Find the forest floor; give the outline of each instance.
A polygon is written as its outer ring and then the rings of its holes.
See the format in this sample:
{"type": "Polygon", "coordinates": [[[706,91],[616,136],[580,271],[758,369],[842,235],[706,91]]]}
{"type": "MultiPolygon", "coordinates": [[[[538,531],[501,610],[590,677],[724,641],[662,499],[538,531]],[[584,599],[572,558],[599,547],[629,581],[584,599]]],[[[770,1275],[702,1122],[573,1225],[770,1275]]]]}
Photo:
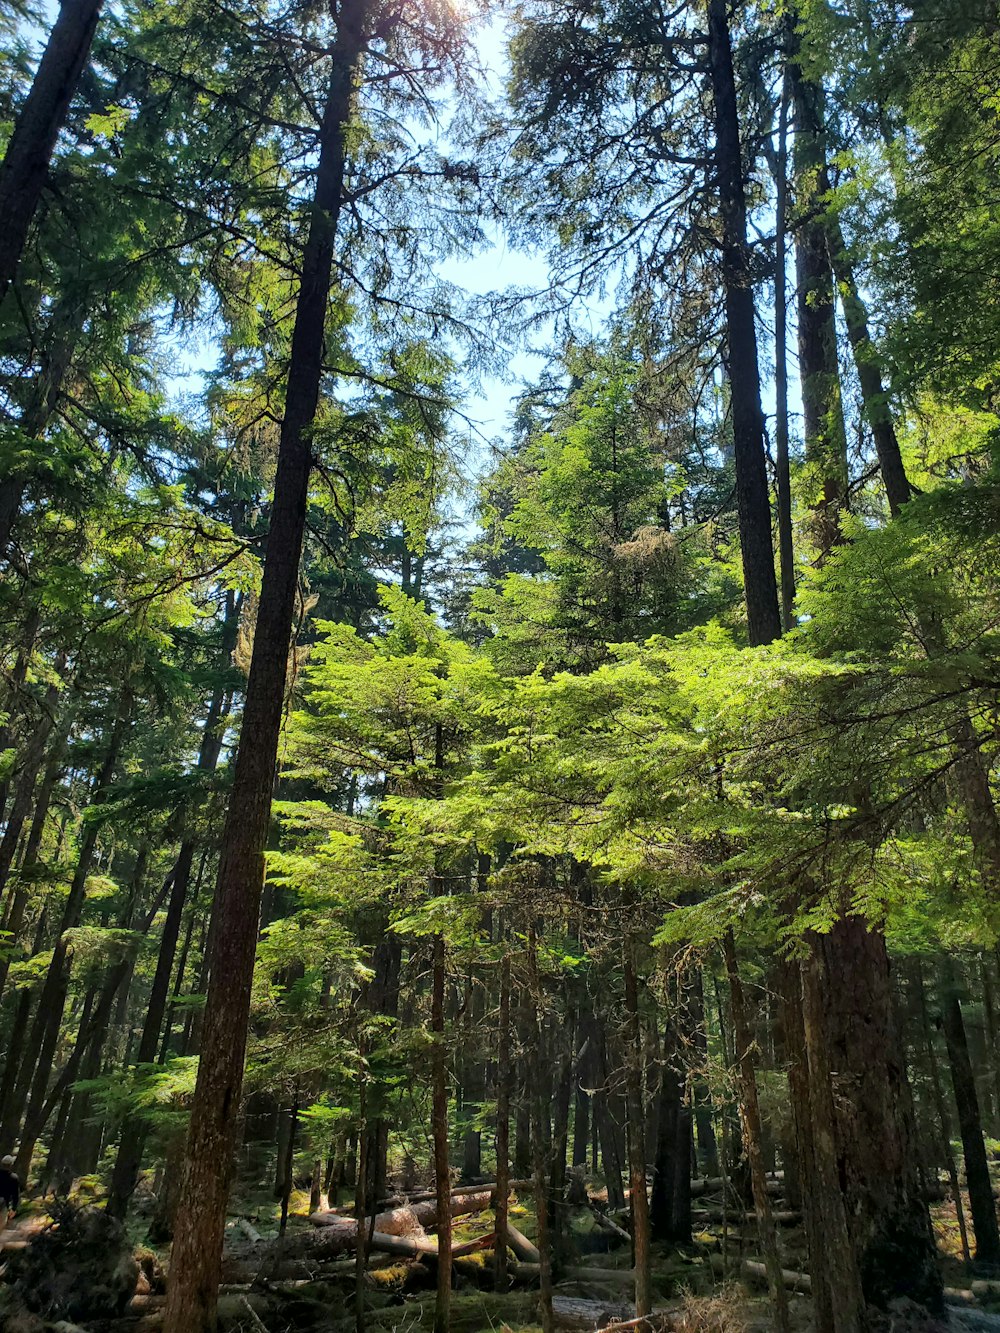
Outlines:
{"type": "MultiPolygon", "coordinates": [[[[324,1333],[352,1333],[355,1328],[355,1259],[342,1229],[322,1227],[309,1222],[307,1194],[293,1194],[286,1235],[279,1237],[277,1208],[258,1194],[240,1198],[227,1230],[220,1314],[221,1332],[288,1333],[291,1329],[324,1333]]],[[[693,1246],[653,1245],[653,1297],[657,1318],[648,1327],[685,1333],[765,1333],[773,1327],[768,1300],[752,1264],[759,1256],[755,1225],[746,1215],[723,1214],[721,1194],[708,1193],[695,1200],[693,1246]]],[[[606,1203],[596,1188],[585,1206],[567,1210],[566,1251],[554,1292],[557,1326],[569,1330],[613,1330],[634,1316],[630,1248],[626,1238],[609,1230],[606,1203]]],[[[139,1263],[133,1296],[118,1309],[96,1312],[72,1325],[50,1322],[66,1312],[50,1308],[4,1315],[4,1291],[35,1244],[51,1238],[52,1220],[42,1204],[34,1203],[0,1238],[0,1328],[5,1333],[44,1333],[55,1328],[83,1328],[89,1333],[154,1333],[162,1324],[166,1251],[136,1243],[148,1227],[141,1198],[131,1233],[120,1244],[139,1263]]],[[[452,1333],[536,1333],[538,1327],[537,1267],[512,1261],[508,1289],[495,1290],[492,1248],[484,1248],[456,1259],[451,1318],[452,1333]]],[[[372,1254],[364,1280],[365,1328],[371,1333],[419,1333],[434,1326],[435,1259],[433,1255],[372,1254]]],[[[956,1304],[950,1327],[966,1330],[999,1329],[1000,1291],[973,1293],[963,1257],[955,1204],[946,1200],[933,1206],[932,1214],[947,1285],[956,1304]]],[[[800,1276],[806,1267],[804,1229],[783,1202],[775,1182],[783,1266],[800,1276]]],[[[454,1218],[454,1246],[489,1243],[495,1222],[489,1207],[454,1218]]],[[[530,1196],[513,1195],[509,1219],[529,1244],[536,1238],[536,1222],[530,1196]]],[[[812,1326],[809,1295],[789,1292],[793,1333],[805,1333],[812,1326]]],[[[433,1226],[408,1228],[421,1241],[432,1240],[433,1226]]],[[[352,1226],[347,1210],[333,1220],[352,1226]]]]}

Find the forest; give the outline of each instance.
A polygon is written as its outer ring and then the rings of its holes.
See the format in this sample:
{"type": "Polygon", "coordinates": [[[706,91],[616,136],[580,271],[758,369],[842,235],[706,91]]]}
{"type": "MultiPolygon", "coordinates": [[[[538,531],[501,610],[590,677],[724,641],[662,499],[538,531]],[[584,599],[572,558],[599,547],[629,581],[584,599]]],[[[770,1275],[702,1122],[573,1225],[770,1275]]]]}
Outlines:
{"type": "Polygon", "coordinates": [[[7,1332],[550,1333],[555,1329],[692,1333],[1000,1330],[1000,17],[991,0],[100,0],[0,0],[0,1152],[21,1187],[0,1219],[0,1328],[7,1332]]]}

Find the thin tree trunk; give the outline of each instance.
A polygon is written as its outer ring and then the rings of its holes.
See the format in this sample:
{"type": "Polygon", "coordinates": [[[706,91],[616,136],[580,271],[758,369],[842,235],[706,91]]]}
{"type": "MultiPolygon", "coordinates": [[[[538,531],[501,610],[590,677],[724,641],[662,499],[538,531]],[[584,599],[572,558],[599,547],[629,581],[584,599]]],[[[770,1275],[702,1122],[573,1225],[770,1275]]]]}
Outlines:
{"type": "Polygon", "coordinates": [[[736,1048],[744,1142],[749,1163],[754,1202],[772,1302],[775,1325],[780,1333],[791,1333],[787,1295],[783,1280],[762,1152],[761,1121],[753,1056],[753,1043],[737,961],[732,931],[728,931],[723,939],[723,951],[730,991],[734,1037],[736,1048]]]}
{"type": "Polygon", "coordinates": [[[696,1061],[693,1084],[694,1113],[697,1132],[698,1147],[702,1158],[703,1173],[710,1178],[719,1175],[718,1157],[711,1096],[707,1081],[708,1069],[708,1040],[705,1011],[703,974],[700,967],[695,966],[691,972],[690,1002],[692,1018],[692,1038],[696,1061]]]}
{"type": "MultiPolygon", "coordinates": [[[[630,1201],[634,1258],[636,1316],[641,1317],[649,1315],[652,1308],[649,1201],[647,1196],[646,1171],[645,1110],[643,1092],[641,1032],[639,1014],[637,978],[631,943],[626,943],[624,958],[624,991],[627,1039],[626,1062],[626,1079],[629,1125],[628,1142],[629,1148],[630,1201]]],[[[684,1170],[689,1173],[689,1162],[684,1162],[684,1170]]]]}
{"type": "Polygon", "coordinates": [[[742,153],[728,17],[728,0],[707,0],[709,58],[713,95],[716,164],[722,226],[722,267],[728,330],[728,369],[732,395],[732,412],[737,504],[750,643],[758,646],[780,637],[781,625],[772,541],[768,482],[765,463],[764,432],[752,277],[747,240],[747,222],[742,153]]]}
{"type": "MultiPolygon", "coordinates": [[[[22,1112],[26,1086],[20,1091],[16,1085],[21,1072],[26,1066],[24,1051],[27,1041],[33,994],[30,985],[25,985],[18,994],[12,1017],[9,1044],[5,1055],[4,1076],[0,1085],[0,1147],[5,1153],[12,1147],[22,1112]]],[[[37,955],[43,947],[47,931],[48,910],[46,905],[41,911],[36,928],[31,957],[37,955]]]]}
{"type": "Polygon", "coordinates": [[[311,468],[310,432],[319,400],[335,239],[343,197],[345,141],[368,20],[367,0],[356,0],[341,7],[321,130],[314,201],[302,264],[264,572],[233,785],[222,842],[213,915],[216,919],[198,1073],[184,1173],[186,1206],[180,1216],[173,1252],[163,1333],[213,1333],[237,1109],[242,1085],[251,988],[264,874],[264,860],[311,468]]]}
{"type": "Polygon", "coordinates": [[[933,1099],[940,1132],[940,1144],[952,1192],[964,1261],[968,1264],[971,1260],[967,1225],[959,1175],[951,1146],[950,1123],[940,1078],[929,1015],[921,960],[918,955],[914,960],[914,972],[921,1029],[933,1099]]]}
{"type": "Polygon", "coordinates": [[[510,1044],[510,1007],[511,979],[510,956],[506,952],[501,960],[498,1032],[497,1077],[496,1163],[495,1226],[496,1235],[495,1266],[497,1290],[504,1290],[508,1269],[506,1236],[508,1209],[509,1173],[510,1083],[512,1075],[510,1044]]]}
{"type": "Polygon", "coordinates": [[[287,1230],[290,1199],[294,1183],[294,1164],[299,1112],[299,1091],[296,1085],[290,1112],[282,1171],[281,1212],[279,1228],[279,1236],[284,1236],[287,1230]]]}
{"type": "MultiPolygon", "coordinates": [[[[40,716],[36,722],[27,744],[17,777],[16,790],[13,806],[7,817],[5,830],[0,843],[0,894],[4,891],[24,825],[32,808],[36,784],[44,763],[49,738],[54,728],[61,684],[54,681],[46,691],[40,716]]],[[[6,977],[5,967],[0,984],[0,993],[6,977]]],[[[17,928],[6,924],[5,929],[13,930],[17,928]]]]}
{"type": "MultiPolygon", "coordinates": [[[[66,933],[79,923],[99,833],[99,824],[92,819],[85,826],[76,868],[64,908],[54,952],[42,988],[30,1041],[25,1057],[26,1076],[19,1075],[18,1083],[28,1088],[27,1104],[15,1168],[22,1180],[27,1178],[36,1141],[44,1126],[46,1117],[46,1092],[68,991],[71,949],[66,933]]],[[[94,805],[104,800],[116,769],[126,730],[132,699],[126,689],[115,721],[102,767],[95,786],[94,805]]]]}
{"type": "Polygon", "coordinates": [[[433,950],[432,1005],[432,1108],[436,1200],[437,1204],[438,1267],[434,1325],[434,1333],[448,1333],[450,1325],[450,1309],[452,1274],[451,1248],[451,1195],[448,1122],[447,1056],[445,1045],[444,997],[445,987],[445,944],[442,935],[435,935],[433,950]]]}
{"type": "Polygon", "coordinates": [[[875,448],[891,514],[895,517],[911,497],[912,491],[905,470],[883,379],[883,371],[879,355],[870,337],[867,311],[861,298],[838,217],[830,212],[826,221],[834,273],[837,280],[845,322],[860,386],[864,411],[872,431],[875,448]]]}
{"type": "Polygon", "coordinates": [[[786,68],[782,81],[775,174],[776,192],[775,245],[775,461],[782,628],[786,632],[794,626],[795,578],[790,477],[789,442],[786,251],[788,186],[787,175],[787,128],[790,93],[788,72],[786,68]]]}
{"type": "Polygon", "coordinates": [[[71,100],[90,52],[102,0],[63,0],[27,97],[17,117],[0,170],[0,301],[15,277],[46,178],[59,131],[65,123],[71,100]]]}
{"type": "Polygon", "coordinates": [[[824,125],[824,100],[821,86],[803,74],[796,50],[787,67],[795,115],[794,154],[800,216],[796,232],[796,261],[799,359],[806,461],[815,471],[815,487],[823,493],[815,508],[815,537],[821,555],[842,542],[841,516],[846,507],[848,488],[846,436],[840,382],[835,313],[834,277],[825,228],[820,212],[829,190],[824,125]]]}
{"type": "Polygon", "coordinates": [[[1000,1235],[983,1135],[979,1106],[954,968],[946,957],[942,966],[942,1026],[945,1038],[964,1154],[969,1201],[976,1244],[975,1263],[993,1268],[1000,1265],[1000,1235]]]}

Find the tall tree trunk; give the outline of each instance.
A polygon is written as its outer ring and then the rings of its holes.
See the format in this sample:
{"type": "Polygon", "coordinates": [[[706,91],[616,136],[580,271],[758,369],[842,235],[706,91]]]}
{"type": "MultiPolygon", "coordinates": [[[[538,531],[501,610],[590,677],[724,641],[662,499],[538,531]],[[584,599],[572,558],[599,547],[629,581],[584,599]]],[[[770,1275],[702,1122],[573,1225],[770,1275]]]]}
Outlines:
{"type": "MultiPolygon", "coordinates": [[[[659,1241],[673,1241],[677,1239],[674,1229],[674,1197],[681,1143],[679,1130],[681,1105],[683,1098],[683,1076],[680,1069],[676,1027],[677,1015],[674,1011],[665,1022],[658,1102],[656,1148],[651,1196],[651,1234],[659,1241]]],[[[684,1153],[683,1167],[688,1173],[688,1154],[684,1153]]]]}
{"type": "MultiPolygon", "coordinates": [[[[8,1046],[5,1053],[4,1076],[0,1084],[0,1145],[6,1153],[13,1144],[23,1110],[23,1105],[27,1090],[27,1075],[23,1087],[19,1088],[18,1083],[22,1070],[26,1069],[24,1053],[27,1042],[33,995],[33,990],[28,984],[21,988],[14,1005],[8,1046]]],[[[42,909],[37,923],[31,957],[41,952],[47,934],[48,906],[42,909]]]]}
{"type": "Polygon", "coordinates": [[[1000,1265],[1000,1238],[977,1095],[954,967],[946,956],[942,965],[942,1026],[945,1038],[964,1154],[970,1208],[976,1244],[975,1261],[992,1269],[1000,1265]]]}
{"type": "Polygon", "coordinates": [[[830,932],[813,940],[822,991],[826,1040],[836,1102],[838,1169],[866,1303],[883,1311],[897,1298],[906,1297],[937,1313],[943,1308],[943,1296],[929,1214],[920,1175],[912,1101],[890,985],[890,966],[884,935],[857,916],[842,916],[830,932]]]}
{"type": "Polygon", "coordinates": [[[451,1242],[451,1193],[449,1150],[447,1056],[445,1044],[444,998],[445,988],[445,944],[442,935],[434,937],[432,989],[432,1110],[436,1199],[437,1205],[438,1266],[434,1326],[434,1333],[447,1333],[450,1326],[450,1306],[452,1277],[451,1242]]]}
{"type": "Polygon", "coordinates": [[[807,1206],[812,1210],[816,1220],[810,1228],[810,1267],[815,1281],[821,1282],[826,1290],[822,1310],[829,1315],[829,1324],[817,1324],[817,1333],[864,1333],[867,1325],[864,1295],[855,1246],[850,1235],[844,1194],[839,1172],[836,1113],[830,1075],[831,1062],[824,1025],[824,992],[822,962],[815,954],[801,965],[801,1008],[804,1045],[807,1063],[809,1132],[813,1158],[807,1206]]]}
{"type": "MultiPolygon", "coordinates": [[[[46,1120],[46,1093],[67,995],[72,952],[67,933],[79,923],[99,833],[99,824],[92,819],[85,824],[75,872],[64,908],[54,951],[42,988],[29,1044],[24,1059],[24,1073],[19,1073],[17,1084],[28,1091],[24,1122],[16,1159],[16,1170],[22,1179],[27,1179],[35,1144],[46,1120]]],[[[117,766],[131,708],[131,696],[126,688],[113,727],[104,761],[95,785],[94,806],[105,799],[117,766]]]]}
{"type": "Polygon", "coordinates": [[[722,226],[722,267],[728,330],[728,367],[731,392],[737,504],[750,642],[754,645],[765,644],[780,636],[781,626],[772,541],[752,278],[747,240],[747,218],[742,155],[729,25],[727,0],[707,0],[709,58],[713,95],[716,164],[722,226]]]}
{"type": "Polygon", "coordinates": [[[833,266],[840,294],[846,327],[861,391],[863,407],[871,429],[891,515],[896,516],[911,497],[912,491],[905,470],[884,383],[881,361],[869,333],[867,310],[861,298],[839,220],[834,213],[828,213],[826,223],[833,266]]]}
{"type": "Polygon", "coordinates": [[[507,1256],[506,1233],[508,1212],[509,1170],[510,1086],[512,1075],[510,1044],[510,1023],[511,971],[509,953],[505,953],[501,961],[498,1028],[497,1075],[496,1167],[495,1222],[496,1239],[495,1254],[496,1289],[503,1291],[507,1276],[507,1256]]]}
{"type": "MultiPolygon", "coordinates": [[[[57,304],[49,326],[50,342],[48,350],[42,353],[42,366],[18,424],[25,437],[37,439],[43,435],[55,410],[63,384],[84,327],[86,312],[81,302],[64,300],[57,304]]],[[[0,561],[7,555],[16,521],[21,508],[28,479],[23,471],[11,469],[0,478],[0,561]]]]}
{"type": "MultiPolygon", "coordinates": [[[[636,1316],[641,1317],[650,1315],[652,1307],[649,1201],[647,1196],[646,1173],[645,1107],[643,1091],[642,1048],[637,979],[631,943],[626,942],[624,958],[624,989],[627,1047],[625,1055],[628,1111],[628,1144],[633,1248],[634,1252],[636,1316]]],[[[683,1167],[689,1174],[690,1166],[687,1160],[683,1167]]]]}
{"type": "Polygon", "coordinates": [[[701,967],[695,966],[690,971],[689,1002],[692,1022],[692,1043],[696,1061],[693,1080],[694,1115],[697,1133],[698,1148],[702,1159],[702,1170],[707,1177],[715,1177],[719,1175],[718,1155],[710,1090],[707,1083],[708,1067],[708,1036],[706,1026],[703,973],[701,967]]]}
{"type": "Polygon", "coordinates": [[[846,508],[848,489],[846,437],[842,403],[836,330],[834,276],[821,211],[829,190],[824,127],[824,100],[822,87],[804,75],[797,50],[788,65],[795,119],[794,156],[799,219],[796,231],[796,262],[799,360],[805,441],[806,463],[814,470],[814,490],[821,491],[821,499],[814,505],[815,537],[821,555],[842,542],[841,515],[846,508]]]}
{"type": "Polygon", "coordinates": [[[786,1163],[786,1187],[792,1183],[795,1188],[789,1199],[800,1203],[803,1209],[811,1276],[815,1326],[819,1333],[835,1333],[833,1307],[827,1272],[823,1219],[818,1204],[821,1190],[814,1139],[808,1063],[803,1016],[803,987],[799,962],[783,959],[777,967],[782,1003],[782,1032],[794,1136],[794,1179],[789,1181],[789,1164],[786,1163]]]}
{"type": "MultiPolygon", "coordinates": [[[[366,1007],[371,1013],[393,1019],[398,1016],[400,973],[402,958],[402,940],[395,933],[385,929],[374,949],[373,964],[374,977],[368,988],[366,1007]]],[[[383,1098],[378,1090],[369,1085],[367,1092],[368,1151],[366,1181],[366,1215],[376,1213],[378,1202],[386,1197],[387,1189],[389,1124],[384,1112],[383,1098]]]]}
{"type": "MultiPolygon", "coordinates": [[[[19,874],[3,925],[16,942],[23,924],[24,914],[31,895],[31,875],[37,867],[38,855],[54,789],[62,768],[65,745],[72,722],[72,714],[68,710],[50,744],[48,761],[36,794],[31,824],[24,845],[19,874]]],[[[0,960],[0,997],[6,987],[11,958],[6,953],[0,960]]],[[[20,790],[11,817],[12,822],[16,817],[20,790]]]]}
{"type": "Polygon", "coordinates": [[[368,21],[367,0],[348,0],[341,8],[321,129],[314,201],[302,263],[264,572],[233,785],[222,842],[213,913],[217,923],[212,944],[209,985],[201,1037],[201,1052],[184,1173],[186,1206],[180,1216],[174,1243],[164,1333],[214,1333],[236,1114],[242,1086],[250,996],[264,874],[264,860],[311,468],[310,431],[318,409],[335,238],[343,197],[346,136],[368,21]]]}
{"type": "Polygon", "coordinates": [[[753,1056],[753,1043],[737,961],[733,936],[730,930],[723,938],[723,951],[730,991],[744,1142],[749,1163],[754,1202],[772,1302],[775,1325],[781,1333],[791,1333],[787,1298],[782,1275],[762,1153],[761,1121],[753,1056]]]}
{"type": "Polygon", "coordinates": [[[58,133],[65,123],[71,101],[90,51],[102,0],[63,0],[27,97],[17,117],[0,170],[0,301],[6,294],[17,272],[29,231],[48,172],[58,133]]]}
{"type": "Polygon", "coordinates": [[[959,1228],[961,1245],[965,1262],[972,1262],[961,1186],[954,1155],[951,1148],[950,1122],[940,1077],[928,1009],[921,958],[917,956],[913,961],[914,978],[918,1004],[918,1011],[929,1078],[940,1134],[940,1149],[948,1175],[959,1228]]]}
{"type": "Polygon", "coordinates": [[[795,579],[790,474],[789,441],[786,250],[788,185],[787,138],[790,80],[787,68],[783,74],[778,129],[778,144],[775,166],[776,199],[775,236],[775,461],[782,628],[786,632],[794,626],[795,579]]]}
{"type": "MultiPolygon", "coordinates": [[[[61,687],[61,682],[53,681],[46,690],[40,716],[34,726],[26,747],[17,777],[14,801],[7,818],[3,836],[0,840],[0,894],[5,889],[22,831],[32,807],[36,784],[44,763],[50,735],[56,724],[56,713],[61,687]]],[[[0,984],[0,993],[7,974],[5,969],[0,984]]],[[[65,657],[59,659],[64,666],[65,657]]],[[[13,931],[17,927],[5,926],[13,931]]]]}

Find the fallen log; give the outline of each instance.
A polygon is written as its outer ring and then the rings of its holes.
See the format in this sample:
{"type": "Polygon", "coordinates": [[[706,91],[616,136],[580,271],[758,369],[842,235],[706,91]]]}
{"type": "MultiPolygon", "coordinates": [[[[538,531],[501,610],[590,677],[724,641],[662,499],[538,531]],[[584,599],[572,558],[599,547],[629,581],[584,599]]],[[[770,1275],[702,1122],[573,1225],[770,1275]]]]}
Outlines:
{"type": "Polygon", "coordinates": [[[973,1306],[978,1304],[978,1298],[972,1290],[968,1290],[945,1287],[942,1291],[946,1305],[963,1306],[973,1306]]]}
{"type": "MultiPolygon", "coordinates": [[[[790,1289],[806,1294],[811,1294],[811,1279],[808,1273],[782,1269],[783,1284],[790,1289]]],[[[746,1259],[741,1262],[739,1269],[741,1275],[752,1281],[766,1284],[768,1280],[766,1265],[762,1262],[746,1259]]],[[[725,1274],[725,1264],[721,1255],[712,1254],[710,1258],[711,1267],[718,1272],[725,1274]]]]}
{"type": "MultiPolygon", "coordinates": [[[[700,1209],[691,1211],[692,1222],[704,1223],[708,1222],[712,1223],[731,1222],[739,1225],[756,1222],[756,1213],[752,1211],[740,1212],[722,1209],[700,1209]]],[[[802,1221],[802,1213],[794,1210],[772,1210],[772,1220],[775,1224],[788,1225],[796,1225],[802,1221]]]]}
{"type": "Polygon", "coordinates": [[[982,1279],[971,1282],[971,1291],[976,1298],[992,1300],[1000,1299],[1000,1281],[982,1279]]]}
{"type": "Polygon", "coordinates": [[[599,1228],[627,1242],[631,1241],[630,1233],[592,1205],[591,1211],[599,1228]]]}
{"type": "MultiPolygon", "coordinates": [[[[635,1269],[621,1269],[601,1268],[594,1266],[574,1266],[562,1269],[562,1280],[582,1285],[591,1282],[602,1284],[620,1282],[626,1285],[635,1285],[635,1269]]],[[[516,1262],[511,1268],[512,1275],[523,1280],[536,1280],[540,1275],[540,1263],[516,1262]]]]}
{"type": "MultiPolygon", "coordinates": [[[[407,1235],[412,1233],[418,1228],[428,1229],[437,1223],[437,1202],[409,1204],[377,1214],[375,1218],[375,1229],[383,1234],[407,1235]]],[[[451,1196],[451,1216],[455,1217],[485,1210],[491,1205],[492,1195],[489,1190],[480,1190],[475,1193],[451,1196]]],[[[320,1210],[310,1215],[309,1220],[314,1226],[357,1229],[357,1220],[329,1210],[320,1210]]],[[[371,1218],[365,1218],[362,1224],[366,1228],[371,1225],[371,1218]]]]}
{"type": "MultiPolygon", "coordinates": [[[[722,1177],[707,1177],[691,1179],[690,1188],[692,1198],[723,1191],[732,1182],[722,1177]]],[[[778,1195],[784,1193],[784,1172],[780,1171],[768,1176],[766,1184],[768,1195],[778,1195]]]]}
{"type": "MultiPolygon", "coordinates": [[[[468,1184],[454,1188],[451,1192],[452,1198],[485,1192],[492,1194],[497,1189],[497,1181],[474,1184],[468,1184]]],[[[408,1202],[412,1204],[430,1201],[436,1201],[436,1191],[422,1191],[406,1197],[398,1196],[401,1202],[408,1202]]],[[[530,1179],[516,1179],[508,1182],[508,1190],[527,1189],[532,1189],[534,1182],[530,1179]]]]}
{"type": "Polygon", "coordinates": [[[245,1218],[239,1218],[236,1223],[237,1229],[241,1230],[250,1242],[255,1245],[262,1243],[262,1236],[252,1224],[245,1218]]]}
{"type": "Polygon", "coordinates": [[[519,1261],[535,1264],[540,1264],[540,1254],[536,1246],[508,1220],[506,1228],[507,1245],[519,1261]]]}
{"type": "Polygon", "coordinates": [[[627,1321],[633,1319],[635,1315],[634,1307],[626,1304],[602,1302],[559,1296],[554,1296],[552,1302],[553,1320],[556,1327],[577,1330],[585,1330],[590,1333],[616,1321],[627,1321]]]}

